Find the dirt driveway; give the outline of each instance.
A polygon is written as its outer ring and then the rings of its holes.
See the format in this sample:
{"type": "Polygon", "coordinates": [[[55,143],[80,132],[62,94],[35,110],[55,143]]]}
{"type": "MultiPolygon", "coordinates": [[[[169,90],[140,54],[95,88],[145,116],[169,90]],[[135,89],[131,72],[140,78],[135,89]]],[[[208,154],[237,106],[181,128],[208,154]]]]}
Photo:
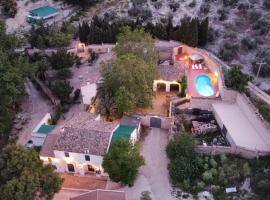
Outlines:
{"type": "Polygon", "coordinates": [[[126,193],[127,200],[136,200],[140,199],[141,192],[146,190],[151,192],[151,196],[153,200],[174,200],[178,199],[172,196],[172,188],[169,181],[169,177],[167,167],[168,161],[166,155],[165,149],[168,142],[167,131],[156,128],[153,128],[149,133],[145,139],[141,152],[145,159],[146,165],[142,167],[135,183],[133,187],[130,188],[126,187],[123,189],[126,193]]]}

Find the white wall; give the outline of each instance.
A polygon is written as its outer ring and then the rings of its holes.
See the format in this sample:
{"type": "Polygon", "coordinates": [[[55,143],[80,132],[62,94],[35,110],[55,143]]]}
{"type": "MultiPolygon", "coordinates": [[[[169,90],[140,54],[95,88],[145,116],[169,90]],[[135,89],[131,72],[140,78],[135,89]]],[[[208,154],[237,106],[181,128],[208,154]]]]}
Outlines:
{"type": "Polygon", "coordinates": [[[81,92],[84,106],[85,105],[90,105],[92,100],[92,98],[94,98],[96,96],[97,92],[97,87],[95,83],[93,84],[89,84],[85,86],[81,87],[81,92]]]}
{"type": "Polygon", "coordinates": [[[85,166],[89,164],[101,169],[102,171],[102,165],[103,157],[89,154],[84,154],[69,152],[69,157],[65,157],[65,152],[61,151],[54,150],[54,153],[55,157],[58,161],[56,164],[57,167],[57,171],[62,172],[68,172],[67,165],[68,164],[73,164],[75,168],[75,173],[79,173],[83,175],[85,171],[85,166]],[[90,161],[86,161],[85,159],[85,155],[89,155],[90,157],[90,161]]]}
{"type": "Polygon", "coordinates": [[[170,92],[170,86],[171,84],[175,84],[179,85],[179,92],[181,91],[181,87],[180,83],[179,83],[175,81],[170,81],[158,80],[154,80],[153,85],[153,91],[157,91],[157,85],[160,83],[164,83],[166,86],[165,92],[170,92]]]}
{"type": "Polygon", "coordinates": [[[134,129],[130,136],[130,140],[132,144],[135,144],[138,138],[137,135],[137,129],[134,129]]]}
{"type": "Polygon", "coordinates": [[[32,133],[36,133],[41,126],[41,125],[45,124],[48,125],[48,120],[52,118],[51,117],[50,113],[47,113],[41,120],[35,128],[33,129],[32,133]]]}

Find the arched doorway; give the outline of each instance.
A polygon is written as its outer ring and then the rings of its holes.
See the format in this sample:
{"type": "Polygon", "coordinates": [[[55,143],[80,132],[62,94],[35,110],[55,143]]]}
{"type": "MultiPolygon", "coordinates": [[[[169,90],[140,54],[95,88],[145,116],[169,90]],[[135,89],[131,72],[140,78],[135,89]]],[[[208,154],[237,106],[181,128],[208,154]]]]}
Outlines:
{"type": "Polygon", "coordinates": [[[67,164],[68,173],[69,172],[74,173],[75,172],[75,168],[73,164],[67,164]]]}
{"type": "Polygon", "coordinates": [[[179,92],[180,90],[180,85],[177,83],[171,83],[170,86],[170,92],[179,92]]]}
{"type": "Polygon", "coordinates": [[[164,83],[157,83],[157,91],[160,92],[165,92],[166,90],[166,84],[164,83]]]}

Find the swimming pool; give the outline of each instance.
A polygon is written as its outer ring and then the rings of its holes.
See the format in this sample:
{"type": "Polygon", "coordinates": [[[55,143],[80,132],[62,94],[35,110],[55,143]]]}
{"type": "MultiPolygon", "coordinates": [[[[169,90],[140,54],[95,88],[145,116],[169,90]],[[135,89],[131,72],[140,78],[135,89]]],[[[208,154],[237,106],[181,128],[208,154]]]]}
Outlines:
{"type": "Polygon", "coordinates": [[[27,17],[27,21],[30,23],[36,23],[41,21],[44,20],[51,18],[59,14],[59,10],[56,8],[48,6],[42,6],[44,7],[40,7],[33,10],[29,11],[29,15],[27,17]]]}
{"type": "Polygon", "coordinates": [[[214,89],[209,76],[205,74],[202,74],[200,75],[196,78],[195,85],[197,92],[201,95],[207,97],[212,96],[214,93],[214,89]]]}

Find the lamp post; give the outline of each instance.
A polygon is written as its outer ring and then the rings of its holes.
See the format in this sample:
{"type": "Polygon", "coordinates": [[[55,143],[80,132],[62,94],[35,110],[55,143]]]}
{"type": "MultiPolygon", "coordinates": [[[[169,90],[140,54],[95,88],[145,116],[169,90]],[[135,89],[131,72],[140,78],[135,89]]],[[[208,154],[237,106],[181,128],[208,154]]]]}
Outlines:
{"type": "Polygon", "coordinates": [[[259,65],[259,68],[256,75],[256,82],[257,82],[260,71],[263,65],[268,64],[265,62],[259,62],[255,64],[259,65]]]}

